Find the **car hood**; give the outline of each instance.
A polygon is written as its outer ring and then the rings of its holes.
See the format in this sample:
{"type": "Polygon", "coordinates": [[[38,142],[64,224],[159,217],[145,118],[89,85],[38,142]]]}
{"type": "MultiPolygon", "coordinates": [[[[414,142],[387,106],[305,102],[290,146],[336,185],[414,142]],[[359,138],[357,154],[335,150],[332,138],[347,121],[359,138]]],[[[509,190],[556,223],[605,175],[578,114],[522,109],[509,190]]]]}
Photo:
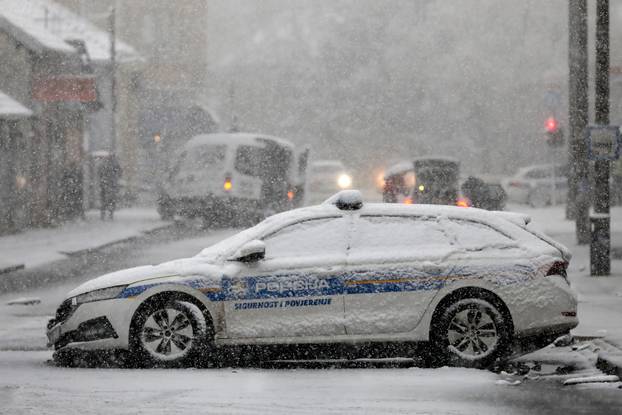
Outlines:
{"type": "Polygon", "coordinates": [[[100,289],[116,286],[133,284],[142,281],[184,274],[188,267],[197,261],[192,258],[172,261],[157,265],[142,266],[125,269],[100,276],[84,283],[74,289],[67,294],[67,298],[69,298],[88,292],[100,289]]]}

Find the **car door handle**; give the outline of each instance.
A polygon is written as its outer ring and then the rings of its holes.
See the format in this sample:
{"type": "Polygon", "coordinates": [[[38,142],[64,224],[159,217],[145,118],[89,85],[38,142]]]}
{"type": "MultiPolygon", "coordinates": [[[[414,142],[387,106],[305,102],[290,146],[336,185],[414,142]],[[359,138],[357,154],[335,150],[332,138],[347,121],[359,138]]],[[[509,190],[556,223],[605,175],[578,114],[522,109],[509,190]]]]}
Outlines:
{"type": "Polygon", "coordinates": [[[442,273],[444,269],[444,267],[440,265],[431,264],[427,264],[423,266],[423,271],[430,274],[438,275],[442,273]]]}

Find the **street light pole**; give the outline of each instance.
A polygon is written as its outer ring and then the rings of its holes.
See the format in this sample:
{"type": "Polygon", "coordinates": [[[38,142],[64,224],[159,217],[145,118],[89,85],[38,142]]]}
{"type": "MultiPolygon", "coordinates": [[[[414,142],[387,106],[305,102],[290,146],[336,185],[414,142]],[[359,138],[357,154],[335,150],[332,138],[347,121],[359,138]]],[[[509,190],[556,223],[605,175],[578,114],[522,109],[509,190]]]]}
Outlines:
{"type": "Polygon", "coordinates": [[[116,123],[117,102],[116,85],[116,11],[115,7],[112,7],[110,13],[109,19],[110,53],[110,71],[111,93],[111,129],[110,127],[111,138],[110,147],[111,153],[115,153],[117,144],[116,123]]]}
{"type": "Polygon", "coordinates": [[[569,0],[569,147],[569,165],[568,217],[575,220],[576,239],[579,244],[587,244],[590,240],[589,215],[589,197],[587,196],[589,184],[588,173],[589,172],[587,150],[583,134],[588,123],[588,47],[587,0],[569,0]]]}
{"type": "MultiPolygon", "coordinates": [[[[610,203],[609,186],[610,160],[596,160],[594,172],[595,185],[594,200],[594,214],[591,219],[592,225],[592,234],[590,248],[591,276],[610,275],[610,203]]],[[[595,123],[598,125],[609,126],[609,0],[596,0],[596,53],[595,88],[595,123]]]]}

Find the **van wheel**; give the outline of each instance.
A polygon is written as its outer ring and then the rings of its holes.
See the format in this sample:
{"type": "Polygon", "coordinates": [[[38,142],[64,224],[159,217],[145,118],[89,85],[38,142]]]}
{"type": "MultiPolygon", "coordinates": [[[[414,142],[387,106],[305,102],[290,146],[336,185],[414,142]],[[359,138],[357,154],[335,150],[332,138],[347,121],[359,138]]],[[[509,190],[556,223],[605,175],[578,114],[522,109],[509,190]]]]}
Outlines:
{"type": "Polygon", "coordinates": [[[486,368],[505,353],[509,344],[509,325],[495,305],[486,300],[478,298],[467,298],[458,300],[450,305],[441,313],[438,321],[434,323],[432,336],[434,357],[437,362],[454,366],[481,368],[486,368]]]}
{"type": "Polygon", "coordinates": [[[172,300],[168,301],[157,300],[148,304],[137,313],[133,322],[132,350],[135,362],[142,366],[153,367],[180,367],[196,364],[209,342],[206,320],[201,311],[197,306],[189,302],[172,300]]]}

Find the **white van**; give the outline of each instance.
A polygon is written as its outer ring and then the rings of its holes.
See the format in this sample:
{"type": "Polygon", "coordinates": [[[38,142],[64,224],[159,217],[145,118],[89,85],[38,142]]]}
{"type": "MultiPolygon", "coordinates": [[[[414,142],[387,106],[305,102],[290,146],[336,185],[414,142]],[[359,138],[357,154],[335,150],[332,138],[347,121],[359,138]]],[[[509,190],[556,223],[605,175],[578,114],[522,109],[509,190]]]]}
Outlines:
{"type": "Polygon", "coordinates": [[[188,141],[174,158],[167,178],[161,187],[158,202],[159,213],[165,219],[170,219],[176,214],[193,217],[198,216],[202,217],[208,222],[255,222],[270,214],[296,207],[303,196],[299,194],[304,188],[304,175],[308,150],[297,156],[293,143],[286,140],[265,135],[244,133],[199,134],[188,141]]]}

